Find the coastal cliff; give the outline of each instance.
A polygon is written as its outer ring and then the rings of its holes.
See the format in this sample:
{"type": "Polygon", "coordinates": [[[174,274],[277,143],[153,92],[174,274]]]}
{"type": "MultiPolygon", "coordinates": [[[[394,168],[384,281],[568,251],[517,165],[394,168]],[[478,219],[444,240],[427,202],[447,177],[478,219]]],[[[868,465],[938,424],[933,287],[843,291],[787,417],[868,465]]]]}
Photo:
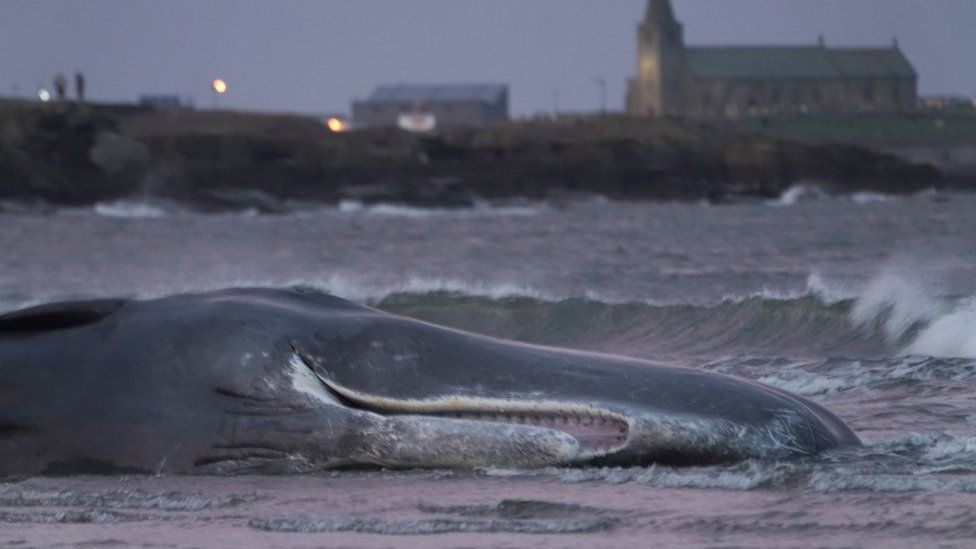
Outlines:
{"type": "Polygon", "coordinates": [[[941,186],[943,179],[938,170],[853,145],[805,143],[738,132],[732,127],[668,120],[654,121],[612,116],[514,122],[496,127],[418,135],[392,129],[331,133],[316,119],[301,116],[182,110],[159,112],[127,106],[87,106],[0,102],[0,200],[35,200],[61,204],[81,204],[140,195],[179,200],[204,209],[252,207],[273,211],[285,199],[334,203],[344,199],[443,206],[466,206],[476,199],[528,198],[539,199],[586,193],[624,200],[728,200],[749,197],[775,197],[796,183],[812,183],[837,193],[865,191],[903,193],[941,186]]]}

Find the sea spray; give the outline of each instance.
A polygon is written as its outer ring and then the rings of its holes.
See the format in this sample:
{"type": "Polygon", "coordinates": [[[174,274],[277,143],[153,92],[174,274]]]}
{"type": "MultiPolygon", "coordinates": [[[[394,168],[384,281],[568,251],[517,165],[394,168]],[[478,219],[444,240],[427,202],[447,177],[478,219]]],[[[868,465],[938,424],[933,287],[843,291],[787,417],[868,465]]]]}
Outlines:
{"type": "Polygon", "coordinates": [[[887,339],[894,344],[903,344],[903,354],[948,358],[976,358],[976,300],[972,297],[954,300],[937,296],[932,287],[904,273],[883,272],[869,283],[851,310],[851,321],[855,326],[864,327],[874,323],[882,325],[887,339]]]}
{"type": "Polygon", "coordinates": [[[851,312],[851,321],[858,326],[864,326],[873,321],[880,321],[889,340],[897,343],[916,323],[932,321],[946,312],[947,304],[936,297],[920,283],[909,278],[902,274],[889,273],[885,272],[871,280],[856,302],[851,312]]]}
{"type": "Polygon", "coordinates": [[[920,330],[914,340],[907,348],[907,352],[911,354],[947,358],[976,358],[976,299],[968,298],[957,305],[949,312],[931,322],[928,326],[920,330]]]}

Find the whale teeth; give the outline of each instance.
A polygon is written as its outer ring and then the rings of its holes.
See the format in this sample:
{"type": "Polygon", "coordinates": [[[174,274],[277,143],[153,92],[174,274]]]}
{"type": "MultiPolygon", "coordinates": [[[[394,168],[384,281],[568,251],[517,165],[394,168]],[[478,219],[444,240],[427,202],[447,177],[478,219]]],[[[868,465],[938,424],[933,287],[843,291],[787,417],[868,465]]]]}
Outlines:
{"type": "Polygon", "coordinates": [[[563,431],[577,439],[583,451],[599,453],[610,451],[627,443],[629,436],[629,423],[622,417],[606,411],[569,408],[565,410],[554,411],[510,410],[499,409],[491,410],[476,410],[446,411],[437,415],[475,421],[484,421],[517,425],[535,426],[563,431]]]}

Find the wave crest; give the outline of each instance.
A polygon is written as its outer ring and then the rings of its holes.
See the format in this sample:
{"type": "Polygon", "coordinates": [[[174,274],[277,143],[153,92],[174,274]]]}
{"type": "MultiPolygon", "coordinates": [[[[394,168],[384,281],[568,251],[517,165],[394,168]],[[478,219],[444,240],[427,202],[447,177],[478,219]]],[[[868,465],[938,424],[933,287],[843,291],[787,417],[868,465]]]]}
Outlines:
{"type": "Polygon", "coordinates": [[[587,298],[574,298],[550,301],[524,296],[490,297],[469,295],[446,291],[424,293],[396,293],[375,302],[375,306],[388,311],[466,330],[534,343],[573,347],[654,358],[758,355],[773,356],[886,356],[891,349],[883,336],[869,330],[851,330],[848,318],[851,300],[829,304],[814,296],[789,299],[753,297],[725,301],[714,305],[666,305],[640,302],[610,303],[587,298]]]}
{"type": "Polygon", "coordinates": [[[851,319],[854,325],[861,327],[872,326],[881,327],[890,343],[900,346],[904,354],[946,358],[976,358],[976,297],[953,299],[939,297],[931,286],[902,273],[883,273],[870,282],[857,300],[851,312],[851,319]]]}

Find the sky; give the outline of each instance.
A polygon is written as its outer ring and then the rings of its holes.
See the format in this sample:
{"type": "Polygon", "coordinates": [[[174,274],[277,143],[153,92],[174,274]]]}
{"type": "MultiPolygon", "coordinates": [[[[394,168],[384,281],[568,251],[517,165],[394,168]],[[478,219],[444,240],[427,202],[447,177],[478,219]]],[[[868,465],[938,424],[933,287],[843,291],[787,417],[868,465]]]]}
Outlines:
{"type": "MultiPolygon", "coordinates": [[[[636,25],[644,14],[644,0],[0,0],[0,96],[34,96],[39,86],[49,87],[58,70],[71,77],[79,69],[86,75],[88,97],[99,101],[134,101],[142,94],[174,94],[191,98],[199,108],[214,105],[209,83],[218,76],[228,81],[229,92],[220,98],[219,107],[316,114],[348,113],[352,99],[363,98],[378,84],[404,82],[499,82],[511,85],[512,113],[518,116],[553,111],[592,111],[601,107],[601,80],[606,82],[609,109],[623,109],[625,80],[636,71],[636,25]]],[[[678,17],[684,24],[687,44],[813,44],[821,33],[831,45],[886,45],[895,37],[919,72],[922,94],[976,95],[976,0],[673,0],[678,17]]]]}

